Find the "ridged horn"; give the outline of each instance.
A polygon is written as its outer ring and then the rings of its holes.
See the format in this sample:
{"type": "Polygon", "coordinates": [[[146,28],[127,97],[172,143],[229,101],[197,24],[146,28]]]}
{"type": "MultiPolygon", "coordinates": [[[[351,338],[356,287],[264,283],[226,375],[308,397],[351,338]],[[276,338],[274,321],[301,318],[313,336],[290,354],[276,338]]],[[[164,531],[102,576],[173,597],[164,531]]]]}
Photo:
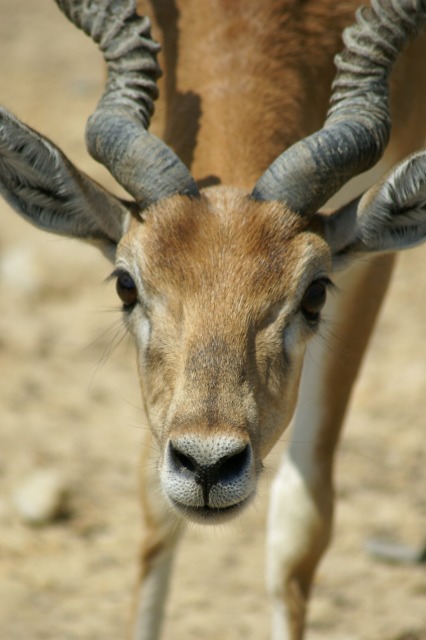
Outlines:
{"type": "Polygon", "coordinates": [[[156,60],[160,46],[151,38],[149,18],[137,15],[135,0],[56,0],[58,6],[68,18],[98,44],[107,64],[108,76],[105,91],[95,111],[88,121],[86,131],[86,142],[89,153],[97,160],[107,167],[116,180],[129,192],[143,208],[159,200],[178,193],[195,196],[199,194],[196,184],[185,165],[168,146],[155,136],[147,131],[158,93],[156,82],[162,72],[156,60]]]}
{"type": "Polygon", "coordinates": [[[410,38],[416,36],[426,19],[426,0],[372,0],[371,8],[361,8],[356,12],[357,23],[346,29],[343,35],[345,50],[334,59],[338,70],[333,86],[330,106],[324,126],[321,130],[295,144],[277,158],[257,182],[252,193],[253,198],[263,200],[281,200],[293,211],[308,216],[314,213],[351,178],[372,167],[382,156],[389,139],[391,124],[389,109],[389,75],[396,59],[410,38]]]}

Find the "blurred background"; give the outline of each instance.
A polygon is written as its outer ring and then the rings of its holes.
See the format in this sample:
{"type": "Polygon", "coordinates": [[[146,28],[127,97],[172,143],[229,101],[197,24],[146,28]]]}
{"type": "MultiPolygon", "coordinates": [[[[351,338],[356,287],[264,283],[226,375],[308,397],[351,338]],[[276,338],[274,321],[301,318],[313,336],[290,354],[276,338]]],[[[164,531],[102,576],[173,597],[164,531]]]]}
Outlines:
{"type": "MultiPolygon", "coordinates": [[[[98,639],[115,640],[124,636],[129,623],[141,531],[138,502],[138,470],[145,426],[137,381],[133,346],[120,330],[120,317],[113,284],[104,283],[112,268],[93,248],[33,230],[0,200],[0,637],[9,640],[98,639]],[[53,500],[52,515],[36,527],[29,503],[53,500]],[[31,498],[35,486],[42,494],[31,498]]],[[[377,535],[418,546],[426,535],[426,440],[425,436],[426,360],[426,247],[403,254],[355,394],[337,465],[338,504],[334,545],[319,570],[309,625],[311,640],[426,640],[426,574],[423,566],[390,566],[371,559],[363,550],[364,540],[377,535]]],[[[55,141],[79,167],[110,188],[115,188],[105,171],[86,155],[83,138],[85,122],[102,92],[103,64],[95,46],[63,17],[52,0],[0,0],[0,102],[23,120],[55,141]]],[[[165,639],[258,640],[269,637],[269,613],[264,586],[264,527],[268,486],[290,434],[286,434],[270,458],[258,501],[237,523],[213,531],[192,527],[183,544],[177,563],[165,631],[165,639]]]]}

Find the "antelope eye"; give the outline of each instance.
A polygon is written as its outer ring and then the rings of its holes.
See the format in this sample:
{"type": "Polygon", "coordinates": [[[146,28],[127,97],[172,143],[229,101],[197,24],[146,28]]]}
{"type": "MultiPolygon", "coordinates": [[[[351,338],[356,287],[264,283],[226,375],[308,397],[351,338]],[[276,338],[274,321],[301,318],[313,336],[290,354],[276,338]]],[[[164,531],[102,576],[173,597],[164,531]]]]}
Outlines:
{"type": "Polygon", "coordinates": [[[124,307],[130,307],[134,305],[137,301],[138,294],[136,286],[134,281],[130,274],[124,271],[117,273],[116,290],[119,297],[123,303],[124,307]]]}
{"type": "Polygon", "coordinates": [[[301,305],[301,309],[305,316],[310,321],[317,321],[319,318],[319,314],[326,301],[326,294],[327,292],[326,281],[322,280],[318,280],[311,283],[306,290],[302,299],[301,305]]]}

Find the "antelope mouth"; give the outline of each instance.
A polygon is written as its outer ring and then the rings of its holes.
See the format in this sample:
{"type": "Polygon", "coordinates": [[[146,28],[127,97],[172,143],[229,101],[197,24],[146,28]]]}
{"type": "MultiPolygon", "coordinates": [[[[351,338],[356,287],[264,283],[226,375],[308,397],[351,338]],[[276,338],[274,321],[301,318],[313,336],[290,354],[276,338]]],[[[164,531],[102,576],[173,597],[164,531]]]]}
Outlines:
{"type": "Polygon", "coordinates": [[[207,505],[201,506],[188,506],[179,502],[174,499],[170,499],[174,508],[188,519],[199,524],[216,524],[224,522],[233,518],[238,513],[239,513],[250,503],[254,496],[253,494],[232,505],[221,507],[207,505]]]}

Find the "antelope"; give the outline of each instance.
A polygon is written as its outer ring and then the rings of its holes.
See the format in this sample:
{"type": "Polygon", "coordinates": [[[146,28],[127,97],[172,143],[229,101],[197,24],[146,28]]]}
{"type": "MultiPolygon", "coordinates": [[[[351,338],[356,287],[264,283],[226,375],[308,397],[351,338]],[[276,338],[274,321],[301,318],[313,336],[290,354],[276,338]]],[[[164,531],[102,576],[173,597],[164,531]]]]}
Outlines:
{"type": "Polygon", "coordinates": [[[99,45],[109,69],[106,89],[86,128],[88,153],[104,165],[130,196],[126,201],[111,194],[73,166],[56,145],[2,109],[0,129],[0,179],[2,196],[27,220],[41,229],[93,243],[115,263],[114,276],[125,322],[135,340],[141,392],[152,437],[158,448],[156,467],[142,466],[141,498],[146,535],[142,551],[134,639],[158,639],[174,551],[188,520],[211,526],[236,516],[254,499],[265,458],[294,417],[294,441],[303,441],[303,448],[290,443],[273,484],[268,529],[267,582],[273,606],[272,637],[277,640],[302,638],[314,572],[331,538],[333,507],[333,460],[348,400],[392,271],[393,252],[420,244],[426,237],[426,152],[415,148],[425,131],[421,116],[425,96],[422,71],[426,41],[420,38],[402,58],[394,83],[395,131],[390,143],[390,159],[398,164],[357,198],[330,212],[322,208],[350,179],[375,165],[387,148],[390,133],[389,74],[405,45],[417,35],[426,17],[425,0],[372,0],[372,7],[357,10],[358,2],[263,0],[155,2],[149,9],[164,43],[165,88],[167,109],[163,142],[148,131],[160,75],[159,46],[152,37],[149,17],[140,15],[134,0],[55,0],[65,15],[99,45]],[[333,319],[336,348],[331,350],[321,336],[324,308],[333,319]],[[342,292],[328,297],[334,278],[342,292]]]}

